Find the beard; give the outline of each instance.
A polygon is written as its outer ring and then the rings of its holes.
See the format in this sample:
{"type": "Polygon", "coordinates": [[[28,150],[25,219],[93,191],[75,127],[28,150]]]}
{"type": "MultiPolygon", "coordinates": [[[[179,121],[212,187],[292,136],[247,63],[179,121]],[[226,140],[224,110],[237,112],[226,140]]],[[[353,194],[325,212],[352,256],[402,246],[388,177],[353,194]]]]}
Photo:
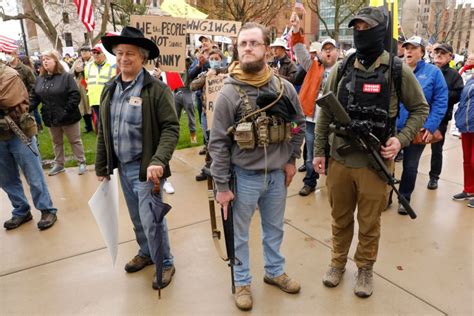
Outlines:
{"type": "Polygon", "coordinates": [[[241,68],[243,72],[251,74],[255,74],[263,70],[266,65],[265,60],[263,57],[262,59],[257,61],[244,63],[245,62],[241,62],[240,65],[241,68]]]}

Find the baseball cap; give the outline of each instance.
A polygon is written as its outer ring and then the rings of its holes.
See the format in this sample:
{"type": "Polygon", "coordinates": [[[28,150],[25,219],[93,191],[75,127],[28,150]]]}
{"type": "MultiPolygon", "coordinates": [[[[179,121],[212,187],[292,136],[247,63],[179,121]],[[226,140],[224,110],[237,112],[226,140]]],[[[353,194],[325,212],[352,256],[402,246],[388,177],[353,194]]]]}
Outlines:
{"type": "Polygon", "coordinates": [[[102,47],[98,44],[94,46],[92,50],[93,51],[97,51],[101,53],[103,53],[102,47]]]}
{"type": "Polygon", "coordinates": [[[318,52],[320,51],[322,46],[320,42],[316,41],[310,44],[310,47],[309,52],[311,53],[318,52]]]}
{"type": "Polygon", "coordinates": [[[446,52],[447,53],[453,54],[453,50],[452,46],[446,43],[441,43],[443,44],[439,44],[434,50],[442,50],[446,52]]]}
{"type": "Polygon", "coordinates": [[[336,48],[338,48],[338,46],[335,40],[331,38],[328,38],[324,40],[321,44],[321,50],[326,44],[330,44],[332,45],[336,48]]]}
{"type": "Polygon", "coordinates": [[[374,27],[379,24],[384,23],[385,23],[386,20],[386,16],[385,11],[383,7],[366,7],[359,10],[359,11],[356,15],[356,16],[351,19],[348,25],[348,27],[350,27],[354,26],[354,25],[357,20],[361,20],[369,24],[370,28],[374,27]]]}
{"type": "Polygon", "coordinates": [[[422,37],[418,36],[413,36],[411,37],[403,43],[402,47],[406,47],[409,43],[410,44],[416,47],[420,47],[420,46],[424,48],[426,47],[426,44],[422,37]]]}
{"type": "Polygon", "coordinates": [[[207,35],[200,35],[198,39],[201,43],[202,41],[202,39],[207,39],[212,42],[214,41],[212,40],[211,36],[207,35]]]}

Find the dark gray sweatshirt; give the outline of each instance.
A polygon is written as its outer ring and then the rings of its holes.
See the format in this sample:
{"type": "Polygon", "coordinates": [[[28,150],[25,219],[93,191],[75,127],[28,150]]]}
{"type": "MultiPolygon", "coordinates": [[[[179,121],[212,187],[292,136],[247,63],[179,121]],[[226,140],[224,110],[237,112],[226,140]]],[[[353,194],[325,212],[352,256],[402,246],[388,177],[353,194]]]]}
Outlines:
{"type": "Polygon", "coordinates": [[[297,113],[292,121],[296,123],[300,128],[299,132],[294,135],[290,141],[267,146],[267,157],[265,165],[265,155],[263,147],[257,147],[254,149],[247,149],[241,150],[231,137],[227,135],[227,129],[235,124],[238,119],[239,110],[243,103],[234,85],[240,85],[247,94],[250,102],[254,108],[257,108],[256,104],[256,100],[259,95],[264,92],[269,92],[278,93],[279,80],[274,76],[266,85],[259,88],[254,87],[230,77],[226,78],[222,89],[215,103],[210,139],[208,147],[211,156],[213,160],[211,167],[211,172],[219,192],[229,191],[230,171],[232,164],[248,170],[266,170],[270,171],[283,169],[286,163],[294,163],[295,159],[300,157],[302,145],[305,133],[305,120],[297,94],[292,84],[282,78],[284,89],[284,94],[289,98],[297,113]]]}

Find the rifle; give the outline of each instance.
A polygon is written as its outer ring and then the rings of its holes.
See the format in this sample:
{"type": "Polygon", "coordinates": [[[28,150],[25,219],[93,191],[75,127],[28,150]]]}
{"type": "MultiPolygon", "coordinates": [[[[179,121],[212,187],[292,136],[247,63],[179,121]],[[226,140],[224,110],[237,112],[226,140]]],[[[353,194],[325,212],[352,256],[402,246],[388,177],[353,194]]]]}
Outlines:
{"type": "Polygon", "coordinates": [[[362,125],[354,124],[349,115],[339,101],[334,95],[332,91],[317,100],[317,104],[331,112],[336,118],[338,129],[346,136],[353,140],[364,149],[367,150],[375,162],[378,169],[383,175],[386,181],[391,187],[396,194],[400,202],[407,212],[411,219],[415,219],[417,216],[407,200],[399,192],[395,186],[396,180],[386,166],[379,152],[380,146],[380,140],[362,125]]]}
{"type": "MultiPolygon", "coordinates": [[[[208,168],[203,168],[203,170],[207,175],[208,193],[208,197],[210,212],[212,235],[216,249],[221,259],[228,262],[228,266],[230,267],[231,275],[232,293],[235,294],[234,265],[242,265],[239,259],[235,257],[234,235],[233,222],[232,204],[229,202],[228,209],[227,220],[224,219],[223,209],[221,206],[221,214],[222,218],[225,242],[227,256],[225,256],[220,244],[221,232],[217,227],[215,207],[215,193],[214,184],[208,168]]],[[[232,179],[230,183],[233,183],[232,179]]]]}
{"type": "Polygon", "coordinates": [[[38,153],[33,149],[32,144],[32,139],[27,136],[26,135],[10,116],[6,114],[3,118],[5,120],[6,124],[7,127],[12,130],[12,131],[32,152],[35,156],[38,156],[38,153]]]}

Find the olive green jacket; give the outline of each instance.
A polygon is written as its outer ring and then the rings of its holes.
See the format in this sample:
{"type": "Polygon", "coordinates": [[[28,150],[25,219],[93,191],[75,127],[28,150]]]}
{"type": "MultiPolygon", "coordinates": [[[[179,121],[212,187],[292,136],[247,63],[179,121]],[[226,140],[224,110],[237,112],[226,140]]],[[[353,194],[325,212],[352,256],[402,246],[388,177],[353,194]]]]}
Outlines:
{"type": "MultiPolygon", "coordinates": [[[[403,64],[401,82],[400,101],[404,104],[410,115],[403,129],[396,136],[399,140],[402,147],[408,146],[415,135],[422,127],[429,113],[429,107],[424,96],[423,91],[416,78],[412,70],[405,64],[403,64]]],[[[330,156],[348,167],[359,168],[368,166],[369,160],[367,153],[362,151],[358,151],[344,156],[339,155],[336,150],[342,145],[346,143],[345,139],[330,132],[329,126],[334,120],[334,115],[327,109],[323,108],[318,113],[316,128],[314,148],[314,157],[324,157],[327,143],[329,143],[331,149],[330,156]]],[[[367,69],[356,59],[354,67],[362,71],[373,72],[382,64],[389,65],[389,54],[385,50],[380,57],[367,69]]],[[[336,96],[341,82],[337,82],[337,74],[339,67],[339,62],[332,70],[330,74],[326,85],[323,94],[327,94],[331,90],[336,96]]],[[[392,84],[390,105],[389,108],[389,117],[394,118],[398,115],[399,107],[399,102],[394,84],[392,84]]]]}
{"type": "MultiPolygon", "coordinates": [[[[170,176],[169,163],[171,159],[179,138],[179,123],[176,112],[172,93],[169,87],[165,84],[155,79],[144,69],[144,78],[143,87],[140,96],[142,100],[142,131],[143,135],[142,142],[142,155],[140,163],[140,172],[139,177],[140,181],[146,181],[146,172],[149,165],[158,165],[164,168],[164,177],[170,176]]],[[[100,117],[100,122],[97,140],[97,148],[95,168],[97,176],[107,176],[112,174],[114,169],[118,167],[118,161],[113,148],[110,120],[110,102],[116,87],[115,76],[105,86],[101,96],[100,117]]]]}

